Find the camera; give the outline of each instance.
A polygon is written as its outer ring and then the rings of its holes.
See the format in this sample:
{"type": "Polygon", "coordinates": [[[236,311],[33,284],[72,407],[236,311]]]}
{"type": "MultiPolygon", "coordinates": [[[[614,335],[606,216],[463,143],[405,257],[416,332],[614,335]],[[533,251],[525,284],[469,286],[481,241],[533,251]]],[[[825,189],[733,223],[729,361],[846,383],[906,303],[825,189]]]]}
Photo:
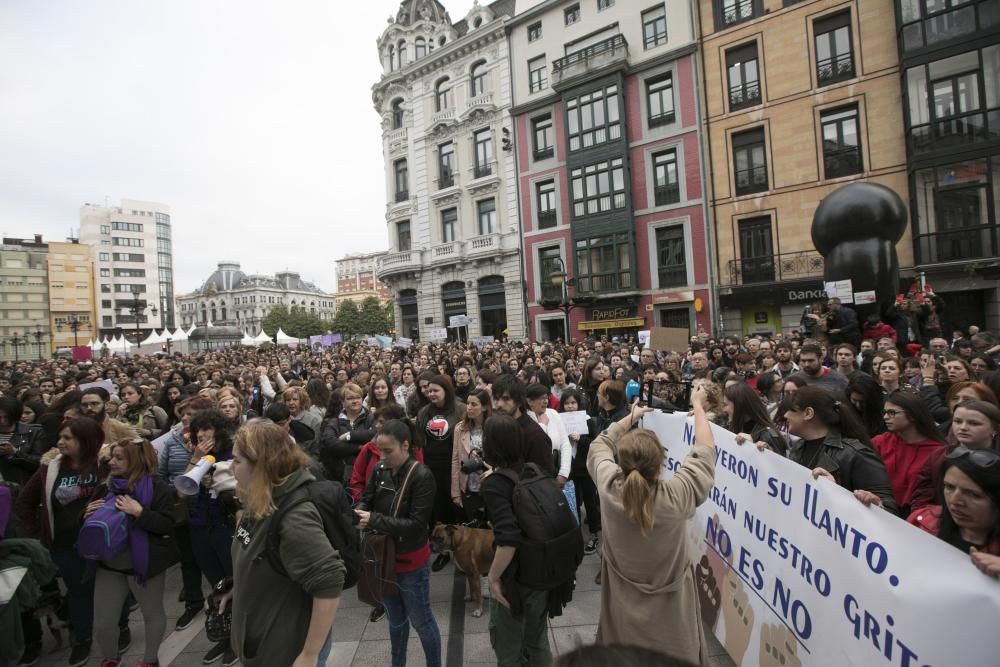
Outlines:
{"type": "Polygon", "coordinates": [[[481,459],[475,456],[468,458],[461,462],[461,472],[467,475],[482,472],[485,470],[485,465],[481,459]]]}

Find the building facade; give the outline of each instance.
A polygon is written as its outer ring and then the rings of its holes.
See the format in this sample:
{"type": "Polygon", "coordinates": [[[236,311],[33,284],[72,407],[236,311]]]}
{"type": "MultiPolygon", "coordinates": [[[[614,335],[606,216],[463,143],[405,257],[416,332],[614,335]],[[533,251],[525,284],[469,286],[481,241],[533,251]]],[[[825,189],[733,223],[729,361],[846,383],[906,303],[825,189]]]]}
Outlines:
{"type": "Polygon", "coordinates": [[[49,329],[52,333],[51,343],[52,351],[77,345],[86,345],[96,337],[98,319],[95,295],[95,263],[90,249],[73,238],[63,242],[50,242],[48,246],[47,267],[48,273],[49,329]]]}
{"type": "Polygon", "coordinates": [[[91,247],[96,269],[99,328],[100,336],[124,334],[142,339],[153,329],[175,328],[171,219],[168,206],[152,202],[123,199],[117,208],[86,204],[80,210],[80,242],[91,247]]]}
{"type": "MultiPolygon", "coordinates": [[[[299,273],[288,271],[280,272],[272,276],[244,274],[238,262],[224,261],[218,263],[217,268],[197,290],[177,297],[178,324],[186,329],[194,325],[204,327],[210,323],[214,326],[236,327],[253,335],[260,331],[262,323],[272,309],[277,306],[302,309],[324,321],[332,321],[335,313],[335,296],[324,292],[312,283],[302,280],[299,273]]],[[[272,336],[278,332],[268,331],[272,336]]]]}
{"type": "Polygon", "coordinates": [[[0,248],[0,355],[4,360],[23,359],[40,359],[48,356],[50,338],[47,258],[49,245],[42,241],[41,235],[37,235],[32,239],[3,238],[0,248]]]}
{"type": "MultiPolygon", "coordinates": [[[[446,328],[452,316],[465,315],[472,319],[468,336],[524,336],[524,325],[516,181],[508,113],[511,97],[505,29],[514,9],[514,0],[500,0],[487,5],[475,5],[464,19],[454,23],[437,0],[405,0],[377,41],[384,74],[372,90],[375,108],[382,120],[387,201],[386,220],[391,251],[376,262],[376,276],[388,285],[396,305],[396,329],[400,336],[427,340],[431,330],[446,328]]],[[[453,338],[458,330],[448,329],[453,338]]]]}
{"type": "Polygon", "coordinates": [[[941,1],[921,0],[894,0],[899,56],[901,60],[909,199],[915,267],[944,299],[947,307],[942,316],[947,332],[974,324],[996,331],[1000,324],[1000,244],[998,218],[1000,211],[1000,4],[994,0],[941,1]]]}
{"type": "MultiPolygon", "coordinates": [[[[711,174],[714,263],[719,289],[720,319],[717,328],[726,333],[765,333],[798,328],[804,305],[825,298],[822,281],[823,261],[810,240],[813,212],[824,197],[849,182],[866,181],[884,184],[907,200],[905,141],[900,129],[905,121],[900,108],[899,63],[894,36],[885,27],[893,15],[893,0],[697,0],[705,122],[704,143],[711,174]]],[[[913,266],[912,244],[909,233],[896,245],[900,266],[908,270],[913,266]]]]}
{"type": "Polygon", "coordinates": [[[387,285],[377,278],[376,271],[376,266],[379,260],[388,253],[382,252],[348,255],[336,261],[335,269],[337,280],[336,298],[338,305],[342,301],[348,300],[360,303],[369,296],[375,296],[381,301],[391,300],[391,292],[387,285]]]}
{"type": "Polygon", "coordinates": [[[531,335],[533,339],[579,338],[588,335],[631,333],[654,326],[695,329],[710,326],[709,269],[700,150],[695,33],[689,3],[639,3],[610,0],[583,2],[542,2],[516,15],[509,28],[524,256],[531,335]]]}

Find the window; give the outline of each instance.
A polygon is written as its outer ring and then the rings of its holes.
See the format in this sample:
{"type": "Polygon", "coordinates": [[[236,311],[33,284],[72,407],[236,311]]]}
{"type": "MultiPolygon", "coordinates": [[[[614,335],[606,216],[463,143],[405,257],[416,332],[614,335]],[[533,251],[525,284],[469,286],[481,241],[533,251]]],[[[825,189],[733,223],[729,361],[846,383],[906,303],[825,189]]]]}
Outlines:
{"type": "Polygon", "coordinates": [[[99,273],[100,277],[110,277],[111,273],[110,269],[105,268],[101,268],[99,273]]]}
{"type": "Polygon", "coordinates": [[[427,49],[426,40],[422,37],[417,37],[415,40],[414,58],[417,60],[426,56],[427,54],[427,49]]]}
{"type": "Polygon", "coordinates": [[[626,190],[622,157],[572,170],[571,177],[574,217],[580,217],[626,208],[626,190]]]}
{"type": "Polygon", "coordinates": [[[454,142],[449,142],[439,146],[439,189],[450,187],[454,185],[455,157],[454,142]]]}
{"type": "Polygon", "coordinates": [[[486,129],[478,131],[474,135],[475,156],[474,177],[479,178],[492,174],[493,151],[491,130],[486,129]]]}
{"type": "Polygon", "coordinates": [[[678,177],[676,149],[671,149],[653,154],[654,198],[655,206],[662,206],[680,202],[680,193],[678,177]]]}
{"type": "Polygon", "coordinates": [[[528,42],[532,42],[537,40],[541,38],[542,34],[542,26],[541,22],[537,22],[532,24],[527,27],[528,42]]]}
{"type": "Polygon", "coordinates": [[[575,243],[576,255],[576,281],[577,291],[582,293],[611,291],[634,288],[632,266],[632,253],[633,241],[630,233],[616,233],[591,238],[577,239],[575,243]]]}
{"type": "Polygon", "coordinates": [[[100,227],[100,231],[101,235],[110,235],[110,226],[108,225],[101,225],[100,227]]]}
{"type": "Polygon", "coordinates": [[[397,100],[392,103],[391,118],[391,125],[392,129],[399,129],[403,127],[404,119],[404,111],[402,105],[402,100],[397,100]]]}
{"type": "Polygon", "coordinates": [[[137,294],[146,293],[146,286],[142,284],[114,284],[114,292],[118,293],[137,294]]]}
{"type": "Polygon", "coordinates": [[[530,93],[538,92],[545,88],[546,84],[546,63],[545,56],[543,55],[528,61],[529,79],[529,89],[530,93]]]}
{"type": "Polygon", "coordinates": [[[598,0],[597,5],[598,11],[603,11],[601,10],[607,9],[615,5],[615,0],[598,0]]]}
{"type": "Polygon", "coordinates": [[[823,149],[825,177],[829,179],[863,172],[863,163],[859,140],[858,111],[856,105],[848,108],[835,109],[821,113],[821,130],[823,149]]]}
{"type": "Polygon", "coordinates": [[[760,0],[715,0],[717,29],[721,29],[753,18],[760,13],[760,0]]]}
{"type": "Polygon", "coordinates": [[[764,128],[759,128],[740,133],[734,134],[732,138],[736,196],[766,191],[768,187],[768,179],[766,158],[764,128]]]}
{"type": "Polygon", "coordinates": [[[408,168],[406,159],[401,159],[394,162],[395,184],[395,202],[402,202],[409,199],[408,190],[408,168]]]}
{"type": "Polygon", "coordinates": [[[112,257],[113,261],[130,262],[144,262],[146,257],[142,254],[122,253],[113,253],[112,257]]]}
{"type": "Polygon", "coordinates": [[[551,228],[557,225],[556,193],[554,180],[548,180],[536,184],[536,197],[538,220],[538,228],[541,229],[551,228]]]}
{"type": "Polygon", "coordinates": [[[679,225],[656,228],[656,248],[658,283],[659,288],[679,287],[687,284],[687,270],[685,250],[684,227],[679,225]]]}
{"type": "Polygon", "coordinates": [[[397,236],[397,251],[409,251],[411,248],[411,239],[410,220],[398,221],[396,228],[397,236]]]}
{"type": "Polygon", "coordinates": [[[554,131],[551,115],[548,114],[532,119],[533,150],[534,160],[540,160],[553,157],[554,153],[554,131]]]}
{"type": "Polygon", "coordinates": [[[114,271],[114,277],[146,277],[146,273],[145,269],[123,269],[116,268],[114,271]]]}
{"type": "Polygon", "coordinates": [[[602,89],[586,94],[567,102],[567,132],[569,139],[569,151],[575,151],[622,138],[621,130],[619,100],[617,85],[612,85],[602,89]]]}
{"type": "Polygon", "coordinates": [[[756,217],[739,221],[739,243],[740,247],[739,276],[743,284],[774,281],[775,277],[771,219],[767,217],[756,217]]]}
{"type": "Polygon", "coordinates": [[[457,208],[451,208],[441,211],[441,230],[443,243],[450,243],[456,241],[456,232],[457,212],[457,208]]]}
{"type": "Polygon", "coordinates": [[[666,73],[646,80],[646,89],[648,120],[648,124],[650,128],[669,124],[675,122],[675,114],[671,72],[666,73]]]}
{"type": "Polygon", "coordinates": [[[565,271],[558,246],[549,246],[538,248],[538,274],[540,286],[540,300],[549,301],[556,301],[562,299],[562,287],[553,284],[552,276],[558,272],[565,271]]]}
{"type": "Polygon", "coordinates": [[[726,52],[730,110],[734,110],[759,104],[761,100],[761,94],[759,76],[757,43],[753,42],[726,52]]]}
{"type": "Polygon", "coordinates": [[[450,96],[449,79],[445,78],[439,81],[436,85],[436,92],[435,97],[436,111],[440,112],[450,108],[450,96]]]}
{"type": "Polygon", "coordinates": [[[142,239],[123,237],[112,237],[112,244],[116,246],[137,247],[143,247],[144,243],[142,239]]]}
{"type": "Polygon", "coordinates": [[[477,97],[486,93],[487,87],[487,81],[488,73],[486,69],[486,63],[481,61],[473,65],[470,71],[471,93],[471,97],[477,97]]]}
{"type": "Polygon", "coordinates": [[[116,222],[112,222],[112,229],[118,231],[141,232],[143,231],[143,225],[138,223],[116,222]]]}
{"type": "Polygon", "coordinates": [[[901,10],[902,40],[904,52],[927,46],[936,46],[992,27],[995,33],[995,27],[1000,20],[995,0],[900,0],[901,10]]]}
{"type": "Polygon", "coordinates": [[[666,24],[665,9],[663,5],[658,6],[642,12],[643,36],[645,49],[650,49],[667,42],[667,29],[666,24]]]}
{"type": "Polygon", "coordinates": [[[102,294],[103,293],[111,293],[112,289],[110,284],[101,284],[100,286],[102,294]]]}
{"type": "Polygon", "coordinates": [[[110,253],[104,252],[100,252],[98,253],[99,257],[99,261],[110,261],[110,253]]]}
{"type": "Polygon", "coordinates": [[[397,46],[399,64],[400,69],[404,67],[408,64],[407,55],[407,45],[405,41],[400,41],[397,46]]]}
{"type": "Polygon", "coordinates": [[[110,300],[102,300],[101,303],[101,307],[104,308],[112,308],[112,301],[110,300]]]}
{"type": "Polygon", "coordinates": [[[480,235],[494,234],[497,230],[497,220],[495,199],[491,198],[477,202],[478,234],[480,235]]]}
{"type": "Polygon", "coordinates": [[[393,71],[397,68],[396,53],[395,48],[392,44],[388,47],[389,67],[389,71],[393,71]]]}
{"type": "Polygon", "coordinates": [[[850,13],[846,11],[816,21],[814,26],[816,49],[817,82],[821,86],[852,78],[855,74],[851,40],[850,13]]]}
{"type": "Polygon", "coordinates": [[[578,22],[581,18],[580,7],[578,3],[569,7],[564,10],[564,21],[567,26],[578,22]]]}
{"type": "Polygon", "coordinates": [[[480,320],[481,332],[483,336],[501,338],[507,326],[504,277],[495,275],[481,278],[478,282],[480,320]]]}

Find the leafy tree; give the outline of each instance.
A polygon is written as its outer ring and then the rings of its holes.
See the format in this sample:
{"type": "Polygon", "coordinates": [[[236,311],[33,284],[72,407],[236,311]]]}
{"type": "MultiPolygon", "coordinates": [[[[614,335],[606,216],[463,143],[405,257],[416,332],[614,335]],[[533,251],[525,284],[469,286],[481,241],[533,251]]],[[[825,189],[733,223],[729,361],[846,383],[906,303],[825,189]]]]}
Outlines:
{"type": "Polygon", "coordinates": [[[386,314],[386,310],[378,298],[374,296],[370,296],[365,298],[360,307],[360,329],[357,333],[368,334],[387,334],[392,329],[393,323],[391,318],[387,319],[386,314]]]}
{"type": "Polygon", "coordinates": [[[314,335],[321,335],[329,329],[329,325],[318,317],[299,307],[294,307],[290,310],[283,305],[273,307],[261,325],[265,331],[273,336],[280,328],[287,335],[297,338],[304,338],[314,335]]]}
{"type": "Polygon", "coordinates": [[[360,333],[361,315],[356,303],[349,299],[345,299],[338,305],[333,324],[333,330],[347,337],[355,334],[360,333]]]}

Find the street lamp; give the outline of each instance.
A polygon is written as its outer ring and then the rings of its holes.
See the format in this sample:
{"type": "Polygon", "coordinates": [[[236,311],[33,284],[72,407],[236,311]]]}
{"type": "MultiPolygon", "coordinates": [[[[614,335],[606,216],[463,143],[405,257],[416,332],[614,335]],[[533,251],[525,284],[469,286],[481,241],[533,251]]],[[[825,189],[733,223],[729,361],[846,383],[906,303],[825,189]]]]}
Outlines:
{"type": "Polygon", "coordinates": [[[40,327],[36,325],[36,330],[32,334],[35,340],[35,343],[37,350],[38,359],[42,359],[42,353],[41,349],[42,345],[42,339],[46,334],[40,330],[40,327]]]}
{"type": "MultiPolygon", "coordinates": [[[[78,318],[77,314],[73,313],[65,320],[65,325],[69,327],[69,329],[73,331],[74,337],[74,347],[78,347],[78,333],[80,329],[86,327],[86,322],[78,318]]],[[[63,326],[62,322],[61,324],[57,324],[57,330],[62,332],[63,326]]]]}
{"type": "Polygon", "coordinates": [[[19,361],[18,349],[20,345],[28,345],[28,338],[24,335],[20,336],[16,333],[10,338],[9,342],[14,348],[15,362],[19,361]]]}
{"type": "Polygon", "coordinates": [[[137,346],[141,342],[140,335],[139,318],[148,309],[151,315],[155,317],[158,311],[155,305],[151,305],[139,299],[139,289],[133,288],[133,298],[131,302],[127,307],[123,308],[123,314],[130,314],[134,317],[136,342],[137,346]]]}

